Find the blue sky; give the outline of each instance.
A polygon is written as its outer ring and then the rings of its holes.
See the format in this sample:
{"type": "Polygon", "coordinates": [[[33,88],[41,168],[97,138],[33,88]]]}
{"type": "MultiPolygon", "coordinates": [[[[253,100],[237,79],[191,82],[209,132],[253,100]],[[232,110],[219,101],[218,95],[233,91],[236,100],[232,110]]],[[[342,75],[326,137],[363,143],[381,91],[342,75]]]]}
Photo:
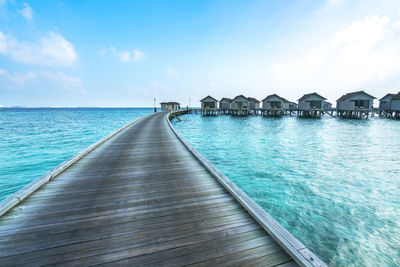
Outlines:
{"type": "Polygon", "coordinates": [[[190,97],[192,105],[199,105],[198,100],[209,94],[217,98],[230,97],[241,94],[261,99],[275,92],[291,100],[297,100],[302,94],[317,91],[333,102],[344,93],[362,89],[379,98],[388,92],[400,91],[400,1],[342,0],[314,1],[310,0],[260,1],[59,1],[36,1],[0,0],[0,105],[7,106],[19,105],[30,106],[152,106],[154,97],[157,102],[175,100],[187,105],[190,97]]]}

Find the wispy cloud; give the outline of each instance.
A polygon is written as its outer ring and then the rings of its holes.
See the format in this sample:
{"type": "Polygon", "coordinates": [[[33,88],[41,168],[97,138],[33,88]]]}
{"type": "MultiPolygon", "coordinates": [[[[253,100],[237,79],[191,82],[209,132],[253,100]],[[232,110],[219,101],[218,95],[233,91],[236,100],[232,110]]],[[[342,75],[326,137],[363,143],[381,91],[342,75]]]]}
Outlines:
{"type": "Polygon", "coordinates": [[[360,20],[354,21],[346,27],[332,35],[331,38],[314,46],[294,60],[279,63],[272,66],[272,72],[276,82],[282,86],[297,88],[301,87],[316,88],[323,88],[337,91],[350,88],[357,89],[370,88],[386,80],[394,79],[400,75],[400,47],[398,44],[400,41],[400,36],[397,32],[397,22],[391,24],[391,19],[386,16],[367,16],[360,20]]]}
{"type": "Polygon", "coordinates": [[[327,12],[345,2],[347,0],[326,0],[322,7],[316,11],[320,14],[327,12]]]}
{"type": "Polygon", "coordinates": [[[216,85],[216,83],[214,82],[210,82],[209,85],[211,87],[215,87],[216,85]]]}
{"type": "Polygon", "coordinates": [[[177,78],[181,77],[180,76],[179,72],[174,69],[175,68],[169,67],[167,69],[167,75],[171,77],[177,78]]]}
{"type": "Polygon", "coordinates": [[[24,87],[26,83],[36,79],[37,78],[36,74],[32,72],[28,72],[23,74],[22,73],[18,73],[10,74],[7,70],[3,69],[0,69],[0,80],[3,88],[6,89],[20,89],[24,87]]]}
{"type": "Polygon", "coordinates": [[[73,45],[69,42],[61,35],[58,33],[50,32],[46,35],[36,42],[19,41],[18,39],[11,35],[6,35],[0,32],[0,54],[8,56],[17,62],[35,65],[62,66],[70,66],[76,63],[78,57],[73,45]]]}
{"type": "Polygon", "coordinates": [[[0,83],[3,85],[0,89],[13,90],[19,90],[37,88],[41,87],[41,85],[45,85],[50,86],[55,89],[80,89],[78,90],[83,93],[87,91],[82,87],[82,79],[78,77],[69,76],[62,72],[42,71],[31,71],[24,73],[14,72],[16,73],[11,73],[4,69],[0,69],[0,83]]]}
{"type": "Polygon", "coordinates": [[[33,18],[33,10],[28,4],[24,2],[23,5],[25,6],[20,10],[19,11],[19,12],[24,18],[28,20],[32,20],[33,18]]]}
{"type": "MultiPolygon", "coordinates": [[[[110,50],[112,54],[118,58],[121,62],[125,62],[138,61],[143,60],[145,56],[145,54],[144,52],[139,50],[140,49],[135,49],[130,51],[128,50],[124,50],[118,51],[114,46],[110,46],[110,50]]],[[[103,50],[105,49],[99,51],[104,56],[107,52],[107,50],[103,50]]]]}

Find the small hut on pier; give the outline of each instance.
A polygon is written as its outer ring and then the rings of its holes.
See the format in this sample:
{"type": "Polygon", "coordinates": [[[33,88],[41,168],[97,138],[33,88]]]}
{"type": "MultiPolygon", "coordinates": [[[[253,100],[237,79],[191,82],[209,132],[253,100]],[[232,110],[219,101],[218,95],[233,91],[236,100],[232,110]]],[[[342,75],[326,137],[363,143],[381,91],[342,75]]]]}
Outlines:
{"type": "Polygon", "coordinates": [[[331,103],[327,101],[325,101],[323,107],[324,110],[331,110],[332,108],[332,103],[331,103]]]}
{"type": "Polygon", "coordinates": [[[180,103],[176,102],[161,102],[160,105],[161,105],[161,109],[162,111],[166,111],[179,110],[180,108],[180,103]]]}
{"type": "Polygon", "coordinates": [[[397,95],[395,94],[389,93],[387,94],[379,100],[379,110],[380,116],[384,115],[391,110],[391,104],[393,96],[397,95]]]}
{"type": "Polygon", "coordinates": [[[392,97],[391,106],[390,113],[391,111],[391,117],[393,118],[400,119],[400,91],[399,93],[395,95],[392,97]]]}
{"type": "Polygon", "coordinates": [[[296,110],[298,108],[298,104],[294,102],[289,102],[289,110],[296,110]]]}
{"type": "Polygon", "coordinates": [[[277,95],[278,94],[273,94],[268,96],[262,100],[262,114],[265,116],[272,116],[270,117],[282,116],[289,107],[290,102],[286,99],[277,95]]]}
{"type": "Polygon", "coordinates": [[[230,107],[232,99],[228,98],[223,98],[219,101],[219,105],[220,113],[223,114],[229,114],[230,107]]]}
{"type": "Polygon", "coordinates": [[[373,106],[373,101],[375,97],[366,93],[363,91],[358,91],[356,92],[352,92],[344,95],[337,100],[337,113],[339,117],[346,118],[355,118],[357,119],[368,118],[370,112],[372,112],[373,106]]]}
{"type": "Polygon", "coordinates": [[[217,115],[218,100],[208,95],[208,96],[200,100],[201,104],[201,108],[203,116],[204,115],[217,115]]]}
{"type": "Polygon", "coordinates": [[[225,110],[231,109],[230,108],[230,104],[232,100],[233,99],[227,98],[222,98],[219,102],[219,108],[225,110]]]}
{"type": "Polygon", "coordinates": [[[326,98],[314,92],[315,93],[311,93],[303,95],[299,100],[298,98],[298,116],[301,117],[306,117],[319,118],[322,116],[323,112],[323,108],[326,98]]]}
{"type": "Polygon", "coordinates": [[[254,113],[255,116],[257,113],[257,109],[261,108],[260,107],[260,104],[261,102],[255,98],[249,97],[248,96],[249,106],[249,110],[254,113]]]}
{"type": "Polygon", "coordinates": [[[248,115],[249,107],[249,102],[248,98],[242,95],[239,95],[232,99],[231,104],[230,106],[232,115],[248,115]]]}

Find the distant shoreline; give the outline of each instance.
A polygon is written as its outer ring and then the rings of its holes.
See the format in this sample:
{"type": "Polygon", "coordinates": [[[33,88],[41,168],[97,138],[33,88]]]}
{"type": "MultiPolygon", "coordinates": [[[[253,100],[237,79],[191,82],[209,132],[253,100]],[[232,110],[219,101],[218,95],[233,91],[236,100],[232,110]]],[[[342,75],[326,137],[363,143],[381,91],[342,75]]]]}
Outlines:
{"type": "MultiPolygon", "coordinates": [[[[0,106],[0,109],[78,109],[82,108],[89,109],[103,109],[107,108],[112,109],[110,108],[116,109],[120,108],[121,109],[154,109],[154,107],[84,107],[86,106],[78,107],[45,107],[47,106],[39,107],[34,107],[16,106],[0,106]]],[[[156,107],[158,111],[161,107],[156,107]]],[[[196,109],[201,107],[191,107],[196,109]]]]}

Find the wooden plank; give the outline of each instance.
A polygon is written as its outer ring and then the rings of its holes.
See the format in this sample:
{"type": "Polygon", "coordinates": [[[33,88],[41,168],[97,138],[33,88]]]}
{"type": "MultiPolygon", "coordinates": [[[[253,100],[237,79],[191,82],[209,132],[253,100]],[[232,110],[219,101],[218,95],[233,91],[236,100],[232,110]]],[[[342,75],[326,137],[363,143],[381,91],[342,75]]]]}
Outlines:
{"type": "Polygon", "coordinates": [[[134,206],[130,207],[118,207],[113,209],[109,209],[97,211],[92,211],[89,213],[73,213],[61,216],[61,214],[47,214],[39,216],[29,217],[22,213],[16,216],[12,216],[12,211],[7,217],[7,219],[0,220],[0,225],[9,225],[14,223],[25,223],[28,221],[31,225],[56,223],[64,221],[80,220],[86,218],[106,215],[115,214],[123,212],[129,212],[134,211],[144,213],[158,212],[162,211],[166,211],[177,208],[186,207],[190,207],[202,205],[207,205],[211,203],[224,203],[228,201],[232,201],[232,199],[229,195],[225,195],[221,197],[196,199],[195,199],[182,203],[182,202],[174,204],[168,203],[165,205],[155,205],[140,207],[138,208],[134,206]]]}
{"type": "MultiPolygon", "coordinates": [[[[174,212],[169,210],[168,213],[159,213],[135,214],[136,212],[131,213],[127,212],[119,213],[107,216],[101,216],[84,219],[79,220],[79,223],[85,225],[85,228],[89,227],[101,227],[105,224],[112,224],[129,222],[133,222],[136,220],[149,220],[148,223],[152,221],[159,222],[178,220],[182,219],[182,221],[187,218],[199,218],[199,216],[215,216],[235,214],[241,214],[237,204],[236,203],[223,206],[218,206],[218,209],[210,209],[210,206],[202,206],[202,208],[186,211],[177,210],[174,212]]],[[[12,228],[7,229],[1,228],[0,237],[12,235],[15,237],[26,233],[31,234],[34,230],[36,235],[41,233],[46,234],[50,234],[66,232],[75,230],[76,226],[76,221],[64,221],[59,223],[45,224],[30,226],[24,225],[18,229],[12,228]]]]}
{"type": "Polygon", "coordinates": [[[199,252],[202,248],[207,246],[215,247],[230,243],[239,243],[259,237],[263,235],[263,231],[259,228],[254,231],[254,223],[253,225],[209,233],[204,235],[198,235],[161,243],[155,243],[147,246],[137,247],[131,247],[127,245],[117,250],[108,250],[103,254],[98,254],[92,257],[81,258],[71,263],[79,266],[99,264],[126,264],[130,266],[134,266],[148,264],[163,265],[165,261],[178,255],[185,255],[189,252],[199,252]]]}
{"type": "MultiPolygon", "coordinates": [[[[106,263],[100,256],[108,254],[117,254],[125,250],[130,250],[138,255],[142,254],[145,255],[153,253],[155,259],[162,259],[163,255],[159,254],[170,249],[185,245],[189,245],[243,233],[259,230],[261,230],[257,223],[238,225],[234,228],[229,224],[225,224],[208,233],[200,235],[191,235],[187,232],[170,233],[167,235],[163,235],[163,240],[156,240],[152,238],[141,237],[136,235],[128,235],[120,236],[103,240],[97,240],[44,250],[40,253],[34,252],[24,254],[22,258],[18,255],[3,258],[4,262],[41,265],[66,263],[70,264],[91,265],[95,263],[106,263]]],[[[163,233],[159,231],[157,233],[161,235],[163,233]]],[[[140,263],[140,259],[137,261],[140,263]]]]}
{"type": "MultiPolygon", "coordinates": [[[[264,234],[264,236],[237,243],[236,242],[230,243],[229,242],[222,245],[216,246],[212,246],[212,244],[207,244],[202,248],[198,250],[191,250],[191,253],[181,257],[178,257],[167,260],[162,260],[162,266],[178,266],[189,265],[220,257],[225,255],[229,255],[250,249],[268,245],[273,241],[272,239],[267,237],[264,234]]],[[[210,266],[219,266],[217,265],[207,265],[210,266]]],[[[114,262],[113,264],[117,263],[119,266],[118,262],[114,262]]],[[[153,265],[152,263],[148,265],[153,265]]]]}
{"type": "Polygon", "coordinates": [[[173,232],[188,230],[197,233],[206,232],[213,229],[215,225],[220,225],[226,223],[228,219],[231,223],[252,223],[251,219],[240,214],[241,215],[233,215],[225,217],[216,217],[201,221],[191,221],[189,220],[177,225],[173,222],[163,222],[147,225],[145,220],[141,223],[125,223],[109,226],[101,229],[95,228],[84,228],[80,231],[48,235],[45,236],[33,233],[30,236],[26,235],[16,237],[12,236],[3,237],[0,241],[0,257],[24,253],[46,249],[54,247],[68,245],[95,240],[113,237],[125,234],[135,233],[139,234],[140,233],[147,232],[147,237],[152,236],[152,239],[160,237],[153,235],[154,231],[158,229],[163,229],[164,231],[173,232]]]}
{"type": "Polygon", "coordinates": [[[292,267],[299,266],[284,250],[280,250],[271,254],[268,254],[264,256],[250,260],[246,261],[240,261],[236,264],[232,264],[232,266],[250,267],[251,266],[280,266],[288,263],[292,264],[292,267]]]}
{"type": "MultiPolygon", "coordinates": [[[[269,243],[265,245],[230,254],[226,254],[222,256],[194,264],[191,266],[231,266],[235,265],[240,266],[260,257],[273,254],[277,252],[283,252],[282,248],[275,243],[269,243]]],[[[271,266],[275,265],[275,262],[270,257],[268,261],[261,266],[271,266]]],[[[287,258],[291,258],[285,252],[284,253],[287,258]]],[[[280,263],[282,261],[278,261],[277,263],[280,263]]],[[[284,262],[288,260],[286,258],[284,262]]]]}

